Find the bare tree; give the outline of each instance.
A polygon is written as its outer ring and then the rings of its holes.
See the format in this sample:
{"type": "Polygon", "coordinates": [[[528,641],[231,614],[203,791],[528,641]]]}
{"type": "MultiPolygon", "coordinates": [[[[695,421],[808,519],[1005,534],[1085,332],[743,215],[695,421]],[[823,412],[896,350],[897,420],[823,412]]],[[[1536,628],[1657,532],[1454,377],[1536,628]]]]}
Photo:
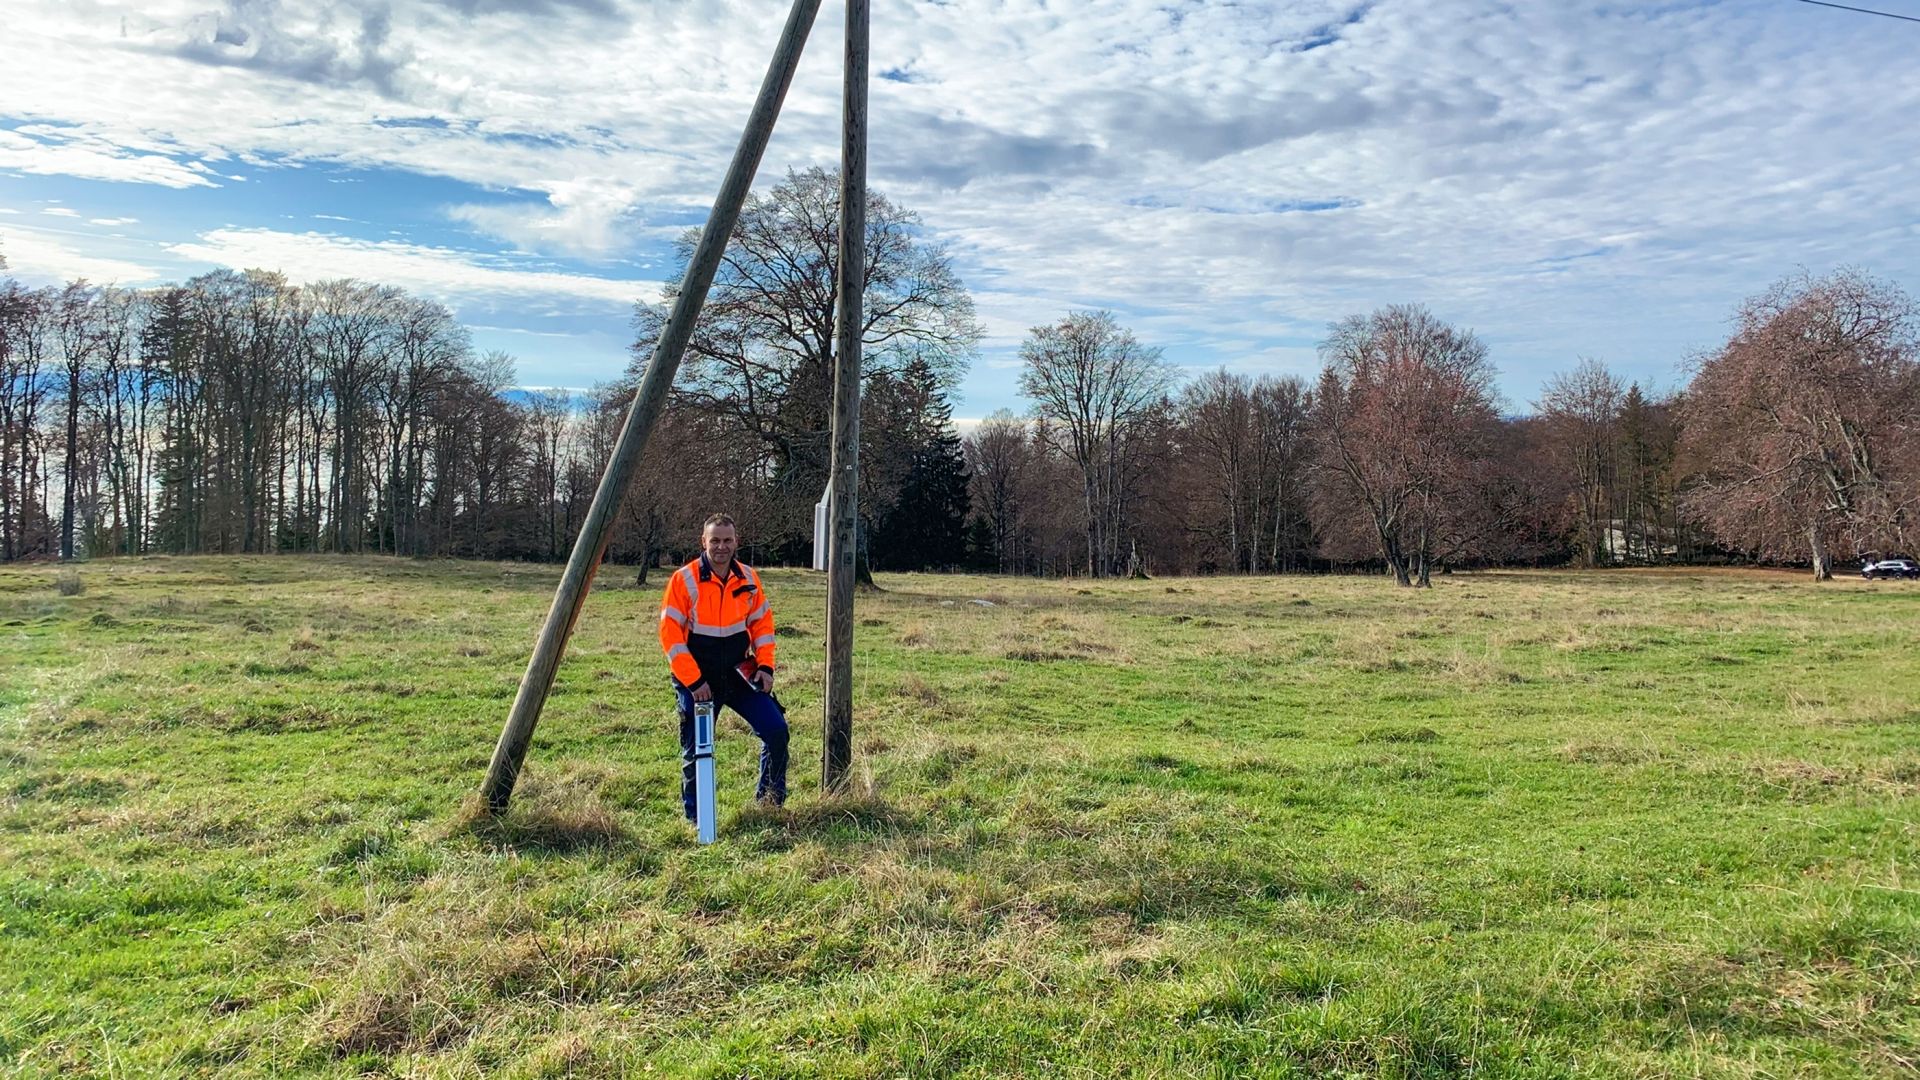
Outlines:
{"type": "Polygon", "coordinates": [[[1173,370],[1162,361],[1160,350],[1144,346],[1107,311],[1072,312],[1055,325],[1032,328],[1020,351],[1023,367],[1019,382],[1021,392],[1031,400],[1039,438],[1075,463],[1080,473],[1088,572],[1097,578],[1120,572],[1125,554],[1121,547],[1129,491],[1125,485],[1136,464],[1137,438],[1155,409],[1163,407],[1174,382],[1173,370]]]}
{"type": "Polygon", "coordinates": [[[1224,533],[1227,558],[1221,569],[1244,571],[1253,569],[1259,553],[1258,520],[1249,503],[1257,499],[1258,487],[1252,480],[1257,457],[1256,422],[1251,379],[1219,370],[1207,373],[1186,386],[1180,400],[1180,419],[1192,463],[1193,491],[1199,498],[1189,519],[1207,534],[1224,533]]]}
{"type": "Polygon", "coordinates": [[[1428,585],[1435,552],[1471,504],[1475,479],[1489,452],[1489,438],[1497,422],[1492,385],[1493,373],[1484,344],[1471,331],[1455,330],[1418,305],[1398,305],[1338,322],[1321,348],[1325,365],[1315,397],[1320,464],[1333,480],[1321,505],[1327,527],[1336,530],[1357,511],[1369,526],[1378,551],[1400,585],[1428,585]]]}
{"type": "Polygon", "coordinates": [[[1571,480],[1570,495],[1578,510],[1578,552],[1588,567],[1614,562],[1624,557],[1615,544],[1618,494],[1618,450],[1623,388],[1601,362],[1583,357],[1573,371],[1549,378],[1537,406],[1571,480]]]}
{"type": "Polygon", "coordinates": [[[480,557],[501,554],[508,538],[507,505],[514,480],[526,455],[522,434],[523,414],[501,396],[516,380],[512,357],[492,351],[471,364],[440,399],[438,484],[457,497],[459,507],[449,509],[450,516],[463,509],[466,522],[450,521],[448,527],[452,548],[480,557]]]}
{"type": "Polygon", "coordinates": [[[329,546],[336,551],[364,549],[371,514],[370,493],[379,480],[367,467],[374,448],[375,389],[387,379],[397,351],[397,337],[405,296],[396,289],[345,279],[319,282],[309,288],[313,313],[309,341],[324,387],[330,417],[315,417],[317,427],[330,421],[326,447],[329,532],[329,546]]]}
{"type": "MultiPolygon", "coordinates": [[[[637,578],[644,585],[648,571],[665,557],[691,556],[704,519],[718,510],[737,511],[745,520],[758,509],[756,499],[761,480],[751,473],[751,461],[734,433],[721,419],[696,413],[670,411],[660,419],[638,465],[622,514],[617,540],[630,559],[638,565],[637,578]],[[688,460],[711,462],[715,473],[712,484],[688,485],[684,478],[688,460]]],[[[610,452],[613,436],[630,403],[635,389],[629,385],[598,414],[604,418],[606,451],[596,456],[603,462],[610,452]]],[[[768,538],[752,537],[763,552],[768,538]]]]}
{"type": "Polygon", "coordinates": [[[535,511],[540,557],[550,560],[557,558],[568,538],[560,535],[559,512],[560,483],[563,464],[563,446],[572,420],[573,408],[571,395],[562,389],[530,392],[523,406],[524,418],[522,429],[532,450],[527,491],[529,503],[535,511]]]}
{"type": "MultiPolygon", "coordinates": [[[[680,371],[674,405],[730,420],[735,429],[755,439],[770,459],[769,487],[778,495],[778,520],[763,523],[801,545],[811,534],[811,507],[825,485],[832,404],[832,347],[838,298],[836,270],[839,184],[836,173],[816,168],[790,174],[765,195],[750,197],[736,226],[680,371]]],[[[897,377],[917,358],[946,386],[962,371],[980,336],[971,298],[953,270],[945,250],[920,238],[917,216],[870,190],[866,219],[863,380],[897,377]]],[[[636,313],[635,380],[662,327],[671,286],[658,307],[642,305],[636,313]]],[[[683,266],[698,239],[697,229],[680,239],[676,255],[683,266]]]]}
{"type": "Polygon", "coordinates": [[[143,305],[136,293],[108,287],[98,297],[98,363],[95,380],[87,396],[93,426],[101,435],[108,503],[105,549],[131,555],[145,550],[145,481],[151,452],[152,430],[151,416],[155,386],[152,370],[140,361],[139,331],[143,305]]]}
{"type": "Polygon", "coordinates": [[[195,550],[256,552],[271,550],[275,543],[272,496],[285,428],[288,384],[304,363],[304,316],[299,295],[278,273],[222,270],[189,281],[194,332],[182,342],[193,351],[179,370],[197,382],[187,403],[199,411],[189,422],[202,449],[195,457],[205,475],[197,477],[195,550]]]}
{"type": "Polygon", "coordinates": [[[1685,396],[1683,450],[1702,468],[1684,502],[1721,542],[1768,558],[1809,557],[1816,580],[1829,579],[1836,545],[1859,551],[1912,549],[1920,488],[1913,433],[1920,424],[1920,324],[1913,301],[1898,289],[1852,269],[1816,279],[1804,274],[1780,282],[1740,307],[1737,330],[1728,343],[1701,361],[1685,396]]]}
{"type": "Polygon", "coordinates": [[[972,509],[983,529],[995,568],[1002,573],[1013,573],[1024,566],[1027,547],[1023,535],[1024,516],[1029,507],[1036,452],[1027,424],[1004,408],[990,415],[962,442],[970,475],[972,509]]]}
{"type": "MultiPolygon", "coordinates": [[[[1263,377],[1255,382],[1252,395],[1257,483],[1251,509],[1257,523],[1269,523],[1266,569],[1289,571],[1303,567],[1314,546],[1310,512],[1310,467],[1312,456],[1312,394],[1302,379],[1291,377],[1263,377]]],[[[1254,551],[1251,570],[1263,570],[1258,550],[1254,551]]]]}
{"type": "Polygon", "coordinates": [[[26,290],[10,278],[0,283],[0,558],[10,561],[46,549],[49,516],[46,490],[42,481],[46,449],[42,438],[43,410],[49,398],[44,366],[53,351],[50,313],[53,297],[45,291],[26,290]]]}
{"type": "Polygon", "coordinates": [[[1565,565],[1576,556],[1580,507],[1570,499],[1566,464],[1559,432],[1543,417],[1531,416],[1496,421],[1483,428],[1483,454],[1456,490],[1449,506],[1434,522],[1430,562],[1440,565],[1565,565]]]}
{"type": "Polygon", "coordinates": [[[1179,417],[1183,464],[1179,486],[1187,495],[1182,517],[1198,545],[1196,568],[1252,572],[1295,567],[1311,544],[1307,505],[1308,413],[1311,396],[1301,379],[1266,376],[1256,379],[1219,370],[1189,383],[1181,395],[1179,417]]]}
{"type": "Polygon", "coordinates": [[[80,453],[81,418],[87,369],[96,359],[100,348],[99,291],[84,281],[74,281],[60,293],[53,307],[53,327],[64,378],[64,406],[63,503],[60,532],[60,558],[67,561],[75,558],[76,513],[80,503],[82,457],[80,453]]]}
{"type": "Polygon", "coordinates": [[[437,302],[414,298],[399,306],[394,362],[385,369],[385,376],[375,388],[383,413],[386,440],[382,450],[386,475],[381,524],[376,543],[398,554],[423,554],[417,521],[426,484],[425,468],[431,417],[438,395],[448,391],[472,356],[468,331],[453,320],[451,312],[437,302]]]}

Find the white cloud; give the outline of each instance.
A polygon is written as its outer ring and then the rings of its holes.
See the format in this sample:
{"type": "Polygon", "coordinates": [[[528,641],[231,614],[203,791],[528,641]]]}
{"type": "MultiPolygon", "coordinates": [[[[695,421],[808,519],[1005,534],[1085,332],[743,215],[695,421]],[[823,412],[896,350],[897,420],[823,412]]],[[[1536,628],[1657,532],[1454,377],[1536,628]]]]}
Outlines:
{"type": "Polygon", "coordinates": [[[637,298],[656,296],[661,286],[658,281],[620,280],[531,268],[498,257],[396,241],[368,241],[313,232],[292,233],[263,229],[225,228],[206,233],[196,241],[169,245],[168,250],[180,258],[235,268],[264,268],[278,270],[297,282],[349,277],[381,282],[459,306],[515,305],[547,314],[571,312],[625,312],[637,298]]]}
{"type": "Polygon", "coordinates": [[[168,187],[216,186],[171,158],[155,154],[130,153],[116,148],[105,148],[82,141],[63,142],[30,138],[15,131],[0,130],[0,169],[12,169],[27,174],[65,176],[85,179],[156,184],[168,187]]]}
{"type": "Polygon", "coordinates": [[[469,328],[477,332],[485,332],[571,341],[577,339],[578,335],[568,332],[541,331],[520,327],[502,326],[483,324],[469,324],[469,328]]]}
{"type": "Polygon", "coordinates": [[[638,195],[631,185],[608,179],[584,178],[556,181],[548,186],[548,205],[544,207],[524,205],[461,205],[448,208],[451,218],[473,225],[483,232],[532,251],[556,251],[608,256],[633,244],[633,233],[623,226],[638,195]]]}
{"type": "Polygon", "coordinates": [[[55,206],[44,208],[41,212],[45,215],[70,218],[77,218],[81,216],[77,211],[64,207],[55,206]]]}
{"type": "Polygon", "coordinates": [[[67,243],[64,237],[41,230],[11,227],[0,231],[0,254],[5,256],[9,274],[23,281],[35,284],[55,284],[83,278],[98,284],[137,286],[155,284],[163,278],[162,272],[152,267],[125,259],[103,256],[79,250],[67,243]]]}
{"type": "Polygon", "coordinates": [[[1046,296],[1032,291],[1011,290],[1002,287],[988,288],[971,288],[976,307],[976,316],[984,331],[983,346],[990,348],[1015,346],[1025,339],[1032,328],[1057,322],[1070,307],[1097,307],[1099,302],[1090,298],[1077,303],[1065,295],[1046,296]]]}
{"type": "MultiPolygon", "coordinates": [[[[1514,5],[1339,0],[1214,5],[1187,0],[959,0],[876,6],[872,179],[953,249],[998,350],[1072,307],[1113,306],[1154,342],[1257,370],[1300,368],[1326,321],[1381,304],[1417,300],[1487,336],[1523,398],[1537,372],[1587,352],[1650,373],[1721,333],[1734,302],[1792,268],[1848,262],[1920,286],[1920,191],[1909,180],[1920,145],[1911,39],[1863,16],[1800,5],[1679,5],[1653,0],[1514,5]]],[[[220,182],[209,162],[326,163],[448,177],[479,189],[447,211],[456,221],[536,253],[656,255],[712,198],[765,65],[786,0],[624,3],[619,0],[342,0],[321,6],[274,0],[11,0],[0,109],[28,124],[0,134],[0,169],[176,185],[220,182]]],[[[304,240],[238,228],[186,245],[274,266],[273,255],[312,259],[321,273],[390,271],[492,295],[514,295],[492,274],[537,272],[437,249],[304,240]]],[[[761,174],[837,160],[838,10],[824,9],[761,174]]],[[[652,290],[552,274],[531,294],[580,304],[652,290]]],[[[355,189],[379,226],[378,182],[355,189]]]]}
{"type": "Polygon", "coordinates": [[[116,227],[138,223],[139,219],[132,217],[113,217],[111,218],[93,218],[88,220],[90,224],[106,227],[116,227]]]}

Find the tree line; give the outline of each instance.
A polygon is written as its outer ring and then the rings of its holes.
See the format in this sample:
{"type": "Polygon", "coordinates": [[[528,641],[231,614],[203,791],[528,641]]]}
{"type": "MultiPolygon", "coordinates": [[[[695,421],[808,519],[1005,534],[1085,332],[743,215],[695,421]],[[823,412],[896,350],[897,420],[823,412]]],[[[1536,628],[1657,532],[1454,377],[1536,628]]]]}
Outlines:
{"type": "MultiPolygon", "coordinates": [[[[914,213],[870,194],[859,504],[863,560],[874,569],[974,569],[1023,574],[1267,573],[1371,567],[1413,586],[1458,566],[1655,564],[1737,559],[1798,563],[1825,577],[1838,561],[1913,551],[1920,465],[1920,321],[1905,293],[1856,271],[1790,278],[1740,307],[1730,340],[1692,362],[1687,386],[1666,395],[1625,382],[1591,358],[1552,378],[1524,416],[1499,399],[1486,343],[1417,305],[1392,305],[1330,326],[1317,379],[1211,371],[1187,378],[1107,311],[1074,311],[1027,334],[1013,375],[1027,410],[993,414],[961,437],[949,395],[974,358],[982,329],[946,250],[923,239],[914,213]]],[[[146,553],[326,552],[558,560],[569,551],[672,295],[636,306],[634,358],[623,376],[583,394],[517,390],[512,357],[478,351],[444,305],[353,279],[294,286],[275,272],[222,270],[162,289],[126,290],[83,283],[32,290],[0,275],[0,559],[146,553]]],[[[647,566],[689,555],[701,518],[722,507],[745,521],[748,560],[805,564],[828,467],[838,178],[810,169],[750,198],[615,530],[610,557],[647,566]]],[[[675,248],[683,263],[698,236],[691,230],[675,248]]]]}
{"type": "Polygon", "coordinates": [[[382,552],[395,554],[551,558],[566,544],[574,496],[595,477],[576,451],[576,412],[565,395],[513,395],[513,361],[499,354],[478,354],[446,307],[390,287],[342,279],[296,287],[276,273],[217,271],[175,286],[137,291],[79,283],[34,290],[0,278],[0,559],[149,553],[382,552]]]}
{"type": "Polygon", "coordinates": [[[1032,331],[1021,352],[1028,416],[992,416],[967,442],[978,543],[996,569],[1017,572],[1258,572],[1374,566],[1404,585],[1428,585],[1435,570],[1494,565],[1649,565],[1742,560],[1807,566],[1824,580],[1838,563],[1914,552],[1920,524],[1920,315],[1903,291],[1855,271],[1785,279],[1740,307],[1731,339],[1690,363],[1690,381],[1678,392],[1654,395],[1589,358],[1548,379],[1530,415],[1504,415],[1485,343],[1418,306],[1393,305],[1334,324],[1320,349],[1323,366],[1317,380],[1212,372],[1179,384],[1172,371],[1104,313],[1077,313],[1032,331]],[[1081,495],[1066,513],[1064,493],[1081,495]]]}

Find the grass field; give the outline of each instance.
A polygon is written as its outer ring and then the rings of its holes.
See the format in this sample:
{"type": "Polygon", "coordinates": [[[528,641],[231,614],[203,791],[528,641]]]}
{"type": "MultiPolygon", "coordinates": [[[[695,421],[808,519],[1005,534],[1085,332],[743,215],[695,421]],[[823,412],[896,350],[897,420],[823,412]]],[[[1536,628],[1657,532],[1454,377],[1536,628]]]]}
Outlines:
{"type": "Polygon", "coordinates": [[[63,596],[57,567],[0,568],[0,1071],[19,1075],[816,1076],[1895,1076],[1920,1064],[1920,587],[1751,572],[1502,573],[1450,576],[1423,593],[1360,577],[1098,583],[894,575],[858,603],[857,794],[827,801],[817,792],[823,580],[800,572],[767,572],[782,630],[783,693],[795,722],[795,792],[784,813],[747,808],[755,743],[735,720],[722,732],[722,841],[702,850],[678,817],[676,741],[655,632],[659,592],[610,569],[591,599],[507,818],[476,815],[474,794],[558,574],[553,567],[265,557],[93,562],[63,596]]]}

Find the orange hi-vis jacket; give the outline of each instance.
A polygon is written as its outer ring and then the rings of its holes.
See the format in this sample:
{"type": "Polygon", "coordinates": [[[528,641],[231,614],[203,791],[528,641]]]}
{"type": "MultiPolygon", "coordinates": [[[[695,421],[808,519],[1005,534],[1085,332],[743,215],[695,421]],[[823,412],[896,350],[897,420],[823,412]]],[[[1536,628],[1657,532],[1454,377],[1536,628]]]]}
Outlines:
{"type": "Polygon", "coordinates": [[[773,669],[775,657],[775,628],[772,613],[757,571],[735,559],[725,579],[715,573],[704,555],[677,570],[668,581],[660,614],[659,639],[677,682],[691,690],[704,680],[720,681],[730,669],[751,655],[760,667],[773,669]]]}

